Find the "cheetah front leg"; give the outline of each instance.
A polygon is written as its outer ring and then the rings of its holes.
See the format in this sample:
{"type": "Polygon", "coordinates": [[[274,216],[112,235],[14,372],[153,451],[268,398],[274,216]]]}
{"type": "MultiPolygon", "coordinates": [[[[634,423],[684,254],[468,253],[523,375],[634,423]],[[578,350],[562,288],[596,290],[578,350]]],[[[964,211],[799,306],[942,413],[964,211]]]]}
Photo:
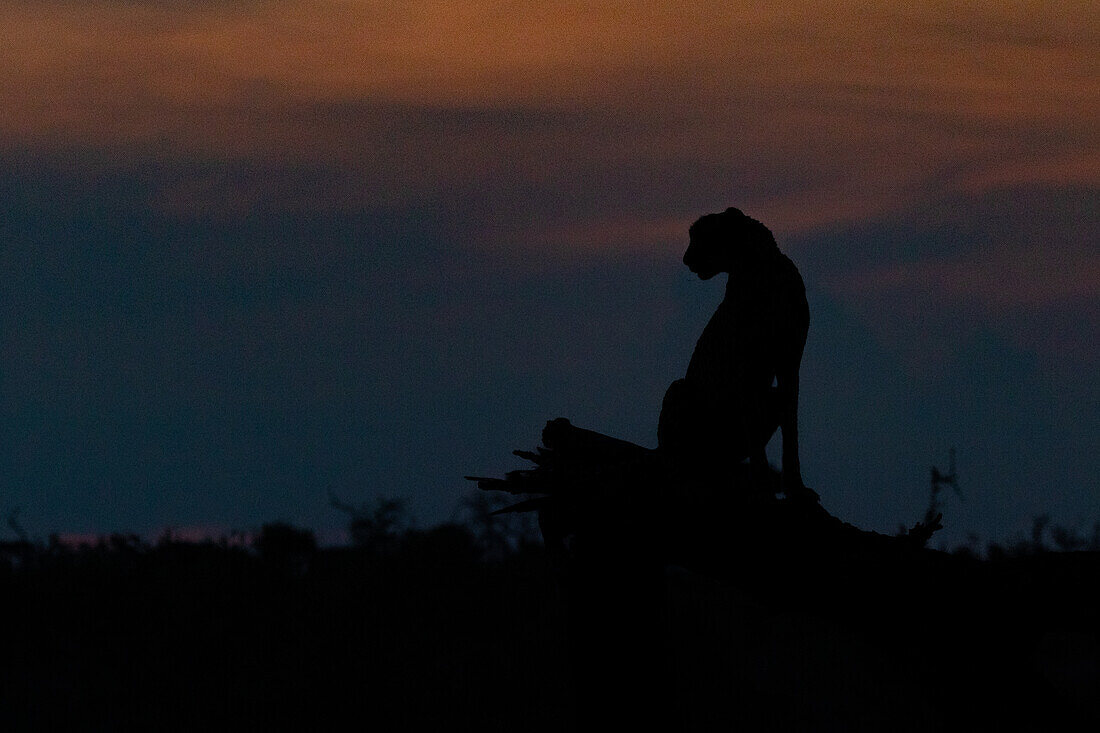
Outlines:
{"type": "Polygon", "coordinates": [[[782,434],[782,488],[788,498],[799,500],[819,501],[818,495],[804,484],[801,473],[799,455],[797,416],[798,408],[799,370],[797,366],[779,373],[776,378],[780,404],[780,427],[782,434]]]}

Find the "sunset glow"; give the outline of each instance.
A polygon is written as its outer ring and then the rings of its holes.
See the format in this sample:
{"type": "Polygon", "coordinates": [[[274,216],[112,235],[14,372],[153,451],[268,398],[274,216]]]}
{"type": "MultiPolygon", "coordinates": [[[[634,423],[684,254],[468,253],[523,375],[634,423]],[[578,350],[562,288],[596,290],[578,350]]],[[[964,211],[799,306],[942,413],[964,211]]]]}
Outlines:
{"type": "MultiPolygon", "coordinates": [[[[1093,476],[1100,332],[1100,9],[1095,0],[1027,1],[648,2],[373,0],[0,0],[0,228],[5,349],[0,396],[10,420],[0,467],[26,506],[55,506],[77,532],[246,523],[300,510],[307,485],[318,526],[335,521],[321,490],[412,494],[426,517],[439,516],[454,477],[508,466],[478,465],[558,413],[637,442],[651,439],[663,390],[682,370],[718,293],[679,267],[688,227],[697,216],[733,205],[766,223],[805,276],[813,315],[807,350],[807,471],[839,486],[909,485],[908,505],[922,502],[931,441],[972,442],[973,474],[1006,495],[972,504],[972,524],[1013,522],[1031,510],[1026,487],[1057,473],[1080,505],[1093,476]],[[882,442],[866,466],[848,454],[882,442]],[[447,454],[428,467],[422,454],[438,450],[447,454]],[[977,383],[988,401],[967,401],[977,383]]],[[[896,511],[862,494],[849,499],[852,517],[892,528],[896,511]]]]}
{"type": "MultiPolygon", "coordinates": [[[[803,3],[691,3],[677,9],[664,3],[492,2],[242,2],[219,4],[60,2],[4,3],[0,12],[3,28],[0,134],[12,145],[30,145],[44,150],[107,149],[124,158],[195,156],[341,168],[346,181],[333,194],[349,205],[376,194],[407,201],[484,187],[504,177],[561,188],[565,198],[557,226],[605,229],[615,221],[689,216],[695,207],[676,206],[669,184],[736,198],[789,232],[884,214],[931,195],[1070,180],[1087,186],[1100,183],[1100,148],[1095,121],[1100,113],[1100,13],[1094,3],[923,3],[906,8],[887,2],[836,2],[810,12],[803,3]],[[679,171],[682,180],[635,182],[649,198],[641,212],[629,200],[597,206],[583,180],[597,172],[630,170],[679,171]]],[[[576,246],[601,247],[598,236],[576,246]]]]}

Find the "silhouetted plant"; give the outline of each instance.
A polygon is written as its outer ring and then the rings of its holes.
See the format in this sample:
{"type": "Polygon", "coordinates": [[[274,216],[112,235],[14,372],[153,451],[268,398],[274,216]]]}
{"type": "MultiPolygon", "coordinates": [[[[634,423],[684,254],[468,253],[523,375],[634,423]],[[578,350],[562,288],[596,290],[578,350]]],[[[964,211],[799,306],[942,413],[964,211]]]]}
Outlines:
{"type": "Polygon", "coordinates": [[[22,510],[21,507],[15,507],[9,514],[7,520],[8,527],[16,534],[18,541],[25,543],[30,543],[29,537],[19,521],[18,517],[22,510]]]}
{"type": "Polygon", "coordinates": [[[500,560],[530,544],[537,543],[538,530],[531,515],[523,513],[513,513],[506,516],[498,512],[511,503],[507,498],[499,494],[490,494],[480,491],[470,493],[461,500],[457,515],[458,520],[470,529],[483,558],[491,560],[500,560]]]}
{"type": "Polygon", "coordinates": [[[482,553],[470,528],[454,523],[439,525],[423,531],[411,530],[402,536],[401,551],[403,556],[423,567],[444,568],[473,565],[481,559],[482,553]]]}
{"type": "Polygon", "coordinates": [[[148,545],[142,540],[140,536],[134,533],[111,533],[103,543],[107,550],[116,553],[127,553],[129,554],[142,552],[148,549],[148,545]]]}
{"type": "Polygon", "coordinates": [[[276,567],[297,573],[304,572],[317,549],[315,535],[311,530],[298,528],[284,522],[265,523],[253,542],[253,547],[264,561],[276,567]]]}
{"type": "Polygon", "coordinates": [[[952,446],[949,452],[949,467],[947,472],[943,472],[935,466],[930,467],[929,501],[922,519],[911,528],[907,528],[903,525],[899,526],[898,535],[909,538],[921,546],[925,545],[935,532],[943,528],[942,522],[943,512],[941,493],[946,488],[952,488],[957,496],[961,498],[961,491],[958,484],[955,463],[955,450],[952,446]]]}
{"type": "Polygon", "coordinates": [[[348,516],[348,529],[353,545],[373,553],[387,554],[393,551],[401,533],[407,526],[407,518],[404,505],[401,500],[389,498],[377,498],[373,503],[363,504],[357,507],[342,501],[330,490],[329,495],[330,505],[348,516]]]}
{"type": "Polygon", "coordinates": [[[1031,530],[1027,538],[1004,544],[989,542],[986,548],[986,556],[992,560],[1030,556],[1053,552],[1100,551],[1100,522],[1093,523],[1090,534],[1060,525],[1053,524],[1049,515],[1043,514],[1033,518],[1031,530]]]}
{"type": "Polygon", "coordinates": [[[1061,551],[1100,551],[1100,522],[1095,522],[1092,528],[1091,535],[1080,534],[1074,530],[1057,525],[1051,527],[1050,532],[1052,540],[1056,548],[1061,551]]]}
{"type": "Polygon", "coordinates": [[[942,516],[942,500],[940,496],[944,488],[951,488],[957,497],[961,499],[962,495],[957,479],[955,447],[949,449],[949,467],[946,473],[941,471],[935,466],[930,467],[930,483],[929,504],[925,514],[925,523],[929,522],[931,518],[938,515],[942,516]]]}
{"type": "Polygon", "coordinates": [[[25,568],[34,556],[35,547],[18,521],[18,516],[21,511],[18,507],[10,511],[7,522],[8,526],[16,535],[17,539],[13,541],[0,541],[0,565],[10,569],[25,568]]]}

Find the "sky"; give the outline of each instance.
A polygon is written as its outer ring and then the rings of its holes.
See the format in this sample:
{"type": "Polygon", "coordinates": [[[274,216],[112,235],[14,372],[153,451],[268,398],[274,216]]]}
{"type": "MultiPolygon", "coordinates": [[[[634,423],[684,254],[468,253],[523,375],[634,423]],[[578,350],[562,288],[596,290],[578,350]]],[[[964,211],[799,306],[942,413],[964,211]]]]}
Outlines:
{"type": "Polygon", "coordinates": [[[1015,537],[1040,513],[1081,530],[1100,520],[1100,205],[1100,8],[1093,2],[687,2],[264,0],[0,0],[0,512],[15,510],[29,533],[247,529],[278,518],[333,535],[345,519],[326,504],[328,490],[353,503],[400,497],[420,525],[448,520],[470,488],[463,474],[493,475],[522,465],[509,451],[536,445],[542,424],[552,416],[653,447],[662,392],[685,369],[695,340],[724,292],[722,278],[700,283],[680,263],[692,220],[734,205],[768,225],[806,280],[813,322],[803,362],[800,415],[803,475],[831,512],[864,528],[890,532],[919,518],[927,501],[929,468],[956,447],[963,497],[946,502],[944,542],[1015,537]]]}

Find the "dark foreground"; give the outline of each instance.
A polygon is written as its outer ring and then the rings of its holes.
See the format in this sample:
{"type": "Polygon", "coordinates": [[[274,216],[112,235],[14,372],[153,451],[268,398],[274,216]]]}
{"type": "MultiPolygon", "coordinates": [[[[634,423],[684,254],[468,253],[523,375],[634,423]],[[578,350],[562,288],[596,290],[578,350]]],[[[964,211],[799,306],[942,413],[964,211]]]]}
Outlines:
{"type": "MultiPolygon", "coordinates": [[[[552,564],[539,546],[529,544],[493,560],[485,559],[469,531],[449,526],[407,535],[387,548],[361,549],[266,548],[265,552],[214,544],[163,543],[153,548],[123,542],[82,550],[42,549],[0,567],[5,622],[0,629],[0,726],[5,730],[283,730],[583,730],[572,682],[566,617],[552,564]]],[[[669,676],[665,689],[682,727],[691,730],[955,730],[953,712],[942,705],[935,670],[916,667],[858,630],[819,616],[772,607],[725,584],[678,569],[667,570],[669,676]]],[[[1097,667],[1096,634],[1047,633],[1035,649],[1021,649],[1049,687],[1044,697],[1053,731],[1064,721],[1094,720],[1097,667]]],[[[980,709],[967,716],[969,730],[987,716],[980,709]]],[[[637,699],[642,709],[658,701],[637,699]]]]}

